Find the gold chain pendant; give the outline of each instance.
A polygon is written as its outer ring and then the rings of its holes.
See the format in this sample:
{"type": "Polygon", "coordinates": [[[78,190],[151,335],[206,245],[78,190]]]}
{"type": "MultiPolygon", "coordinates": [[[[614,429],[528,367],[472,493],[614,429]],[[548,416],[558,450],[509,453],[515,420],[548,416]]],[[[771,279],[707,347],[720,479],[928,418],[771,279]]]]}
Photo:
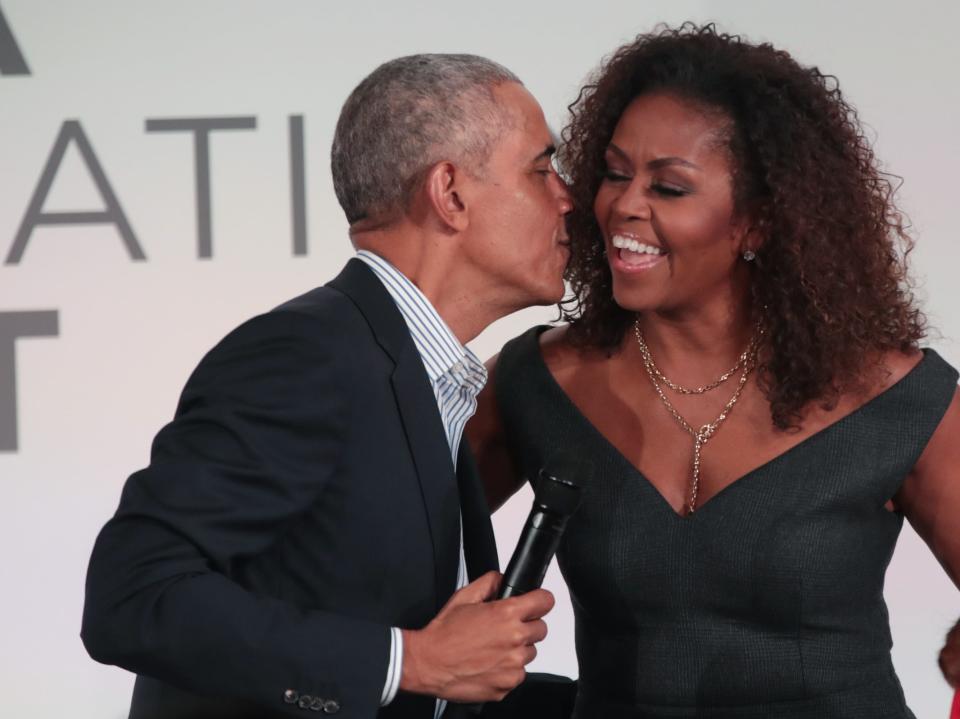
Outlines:
{"type": "Polygon", "coordinates": [[[642,355],[644,367],[661,402],[678,423],[682,429],[693,436],[694,442],[692,475],[688,500],[686,506],[687,514],[692,514],[696,511],[701,472],[700,472],[702,448],[715,433],[727,417],[739,399],[755,364],[762,330],[758,327],[746,350],[742,353],[736,365],[717,379],[707,385],[690,390],[669,381],[656,366],[639,328],[639,319],[634,320],[634,332],[642,355]],[[701,394],[719,386],[739,370],[740,375],[736,389],[716,419],[696,429],[678,412],[664,392],[662,385],[666,386],[680,394],[701,394]]]}

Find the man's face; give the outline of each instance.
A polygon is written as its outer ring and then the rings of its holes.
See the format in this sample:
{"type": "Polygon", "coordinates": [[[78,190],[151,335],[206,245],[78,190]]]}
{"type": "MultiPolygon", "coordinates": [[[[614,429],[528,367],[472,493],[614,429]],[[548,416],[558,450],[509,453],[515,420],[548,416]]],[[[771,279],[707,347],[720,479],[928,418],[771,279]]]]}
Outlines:
{"type": "Polygon", "coordinates": [[[516,83],[505,83],[493,89],[497,102],[513,119],[511,126],[503,132],[487,161],[483,177],[472,181],[468,200],[469,224],[464,249],[467,259],[500,291],[495,300],[510,311],[532,305],[557,303],[565,293],[562,275],[569,257],[564,217],[573,207],[566,187],[552,166],[553,141],[539,104],[523,86],[516,83]]]}

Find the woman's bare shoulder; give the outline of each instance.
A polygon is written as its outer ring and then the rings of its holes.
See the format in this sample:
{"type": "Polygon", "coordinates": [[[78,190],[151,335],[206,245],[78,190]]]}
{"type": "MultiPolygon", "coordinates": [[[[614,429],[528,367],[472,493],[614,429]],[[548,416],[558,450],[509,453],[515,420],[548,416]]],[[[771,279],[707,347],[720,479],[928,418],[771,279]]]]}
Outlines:
{"type": "Polygon", "coordinates": [[[575,372],[580,373],[609,359],[605,353],[594,349],[577,347],[570,342],[569,333],[569,325],[565,324],[549,328],[539,336],[540,348],[544,363],[553,375],[563,384],[562,380],[575,372]]]}
{"type": "Polygon", "coordinates": [[[886,350],[869,355],[862,365],[861,375],[850,384],[838,403],[840,413],[846,413],[872,400],[898,383],[911,373],[923,359],[924,355],[919,349],[905,352],[894,350],[886,350]]]}
{"type": "Polygon", "coordinates": [[[883,391],[897,383],[918,366],[925,356],[921,350],[917,349],[904,352],[896,350],[885,351],[881,356],[880,361],[884,371],[881,377],[881,384],[878,391],[883,391]]]}

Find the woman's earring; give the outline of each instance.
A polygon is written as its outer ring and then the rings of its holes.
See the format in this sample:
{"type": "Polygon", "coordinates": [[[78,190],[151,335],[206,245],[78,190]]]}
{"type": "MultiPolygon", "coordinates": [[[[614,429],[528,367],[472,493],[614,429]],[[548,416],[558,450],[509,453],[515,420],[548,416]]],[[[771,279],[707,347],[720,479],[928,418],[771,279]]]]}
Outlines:
{"type": "Polygon", "coordinates": [[[743,252],[742,256],[745,261],[750,262],[752,261],[757,257],[754,251],[748,249],[743,252]]]}

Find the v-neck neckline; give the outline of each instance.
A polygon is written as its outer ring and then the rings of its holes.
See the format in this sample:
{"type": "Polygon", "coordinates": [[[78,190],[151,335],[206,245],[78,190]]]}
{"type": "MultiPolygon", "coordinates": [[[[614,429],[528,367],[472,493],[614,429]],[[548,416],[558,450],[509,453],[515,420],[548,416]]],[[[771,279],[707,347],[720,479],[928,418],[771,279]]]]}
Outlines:
{"type": "Polygon", "coordinates": [[[761,474],[798,450],[827,435],[833,430],[905,384],[929,358],[931,350],[923,348],[921,359],[894,383],[851,411],[755,467],[742,474],[722,488],[701,505],[691,514],[679,514],[659,489],[640,468],[633,464],[599,429],[581,410],[551,372],[544,359],[540,345],[539,337],[549,326],[534,327],[531,332],[537,367],[544,375],[548,384],[560,397],[578,419],[620,463],[641,479],[675,520],[683,522],[692,522],[717,500],[745,481],[761,474]]]}

